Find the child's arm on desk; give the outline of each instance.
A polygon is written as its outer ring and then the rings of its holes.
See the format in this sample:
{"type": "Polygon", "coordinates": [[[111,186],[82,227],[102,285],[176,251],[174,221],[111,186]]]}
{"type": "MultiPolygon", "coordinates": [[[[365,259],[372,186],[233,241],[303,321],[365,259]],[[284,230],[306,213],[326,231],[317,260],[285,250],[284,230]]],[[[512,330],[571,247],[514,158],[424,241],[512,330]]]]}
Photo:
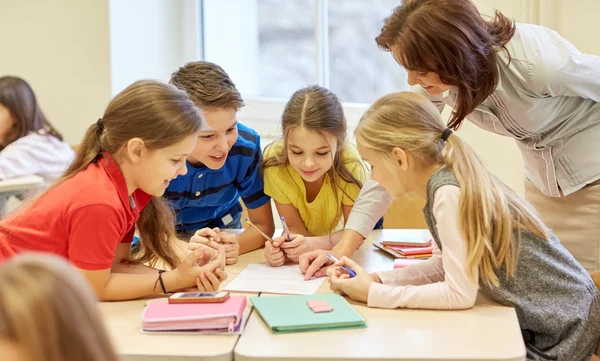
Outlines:
{"type": "MultiPolygon", "coordinates": [[[[433,213],[437,222],[437,232],[443,247],[441,256],[442,274],[428,274],[427,266],[423,271],[418,265],[399,270],[394,275],[405,276],[411,276],[412,268],[419,267],[412,277],[416,276],[418,280],[439,280],[432,283],[415,286],[409,285],[405,286],[380,284],[372,284],[369,290],[368,299],[368,307],[395,308],[399,307],[410,308],[443,309],[462,309],[469,308],[474,305],[479,287],[478,269],[474,269],[474,275],[470,277],[466,267],[467,261],[466,241],[463,237],[459,225],[459,203],[460,191],[458,187],[452,186],[442,186],[436,192],[433,213]]],[[[433,264],[439,262],[433,259],[423,262],[433,264]]],[[[382,281],[391,280],[384,274],[382,281]]],[[[404,283],[398,277],[396,283],[404,283]]],[[[431,269],[429,270],[439,269],[439,265],[431,269]]]]}
{"type": "MultiPolygon", "coordinates": [[[[78,268],[94,289],[99,299],[105,301],[130,300],[156,294],[163,294],[162,288],[159,282],[159,272],[155,269],[153,273],[113,273],[111,268],[95,270],[91,270],[78,268]]],[[[188,256],[178,268],[172,271],[165,272],[161,275],[166,292],[173,292],[197,285],[200,290],[210,292],[218,290],[221,282],[228,277],[222,269],[225,259],[225,253],[222,247],[213,261],[207,262],[207,254],[215,251],[206,247],[197,249],[188,256]],[[198,262],[199,258],[203,260],[199,266],[198,262]]]]}
{"type": "Polygon", "coordinates": [[[386,271],[378,272],[374,274],[380,279],[382,284],[399,285],[403,286],[412,285],[420,285],[437,282],[440,282],[444,280],[444,269],[442,263],[442,253],[434,242],[433,254],[431,258],[424,260],[417,264],[402,268],[386,271]]]}
{"type": "MultiPolygon", "coordinates": [[[[270,201],[255,209],[248,209],[248,219],[270,237],[273,236],[275,229],[272,210],[270,201]]],[[[264,245],[265,239],[261,234],[252,227],[248,227],[238,236],[239,250],[239,254],[243,254],[260,248],[264,245]]]]}

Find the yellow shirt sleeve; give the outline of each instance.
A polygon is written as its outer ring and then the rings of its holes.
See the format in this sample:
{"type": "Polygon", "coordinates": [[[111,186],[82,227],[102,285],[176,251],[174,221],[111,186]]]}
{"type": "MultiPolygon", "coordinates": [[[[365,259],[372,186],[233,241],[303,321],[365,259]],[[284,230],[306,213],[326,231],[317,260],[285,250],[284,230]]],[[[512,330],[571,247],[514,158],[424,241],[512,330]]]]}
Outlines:
{"type": "MultiPolygon", "coordinates": [[[[358,152],[350,145],[348,145],[344,155],[345,160],[344,162],[345,166],[349,169],[353,176],[363,184],[366,180],[367,176],[367,170],[358,152]]],[[[342,204],[347,205],[353,205],[358,196],[360,190],[359,186],[353,183],[344,182],[342,188],[343,189],[342,196],[342,204]]]]}
{"type": "MultiPolygon", "coordinates": [[[[286,171],[285,166],[272,166],[274,167],[269,167],[264,170],[264,192],[274,200],[279,203],[288,204],[292,203],[291,199],[288,197],[287,192],[291,180],[286,171]]],[[[277,152],[281,151],[282,146],[281,142],[276,142],[267,148],[264,153],[264,160],[270,159],[270,158],[275,156],[277,152]]]]}

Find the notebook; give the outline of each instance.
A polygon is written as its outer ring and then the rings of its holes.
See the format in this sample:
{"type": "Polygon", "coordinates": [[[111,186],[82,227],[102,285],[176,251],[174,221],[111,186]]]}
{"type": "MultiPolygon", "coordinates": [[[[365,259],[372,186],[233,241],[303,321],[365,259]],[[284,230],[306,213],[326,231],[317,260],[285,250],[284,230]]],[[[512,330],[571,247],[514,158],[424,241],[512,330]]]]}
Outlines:
{"type": "Polygon", "coordinates": [[[343,297],[337,294],[317,294],[313,295],[291,296],[253,297],[250,299],[257,311],[271,330],[276,333],[313,331],[349,328],[362,328],[366,327],[366,321],[343,297]],[[311,310],[306,302],[309,300],[324,300],[334,309],[330,312],[316,313],[311,310]]]}
{"type": "Polygon", "coordinates": [[[431,255],[433,250],[433,246],[432,244],[426,247],[417,247],[395,246],[386,246],[391,248],[399,253],[404,256],[418,255],[423,254],[427,254],[431,255]]]}
{"type": "Polygon", "coordinates": [[[386,246],[378,242],[374,242],[373,245],[378,248],[392,256],[396,258],[427,258],[431,257],[433,248],[433,244],[427,247],[417,247],[395,246],[386,246]]]}
{"type": "Polygon", "coordinates": [[[231,296],[227,301],[219,303],[199,303],[169,304],[167,299],[162,299],[148,303],[142,314],[142,330],[147,332],[184,331],[202,331],[214,333],[235,333],[239,330],[247,300],[245,296],[231,296]]]}
{"type": "Polygon", "coordinates": [[[403,229],[399,230],[382,230],[382,239],[381,244],[388,246],[408,246],[425,247],[430,245],[432,238],[431,234],[428,229],[403,229]]]}

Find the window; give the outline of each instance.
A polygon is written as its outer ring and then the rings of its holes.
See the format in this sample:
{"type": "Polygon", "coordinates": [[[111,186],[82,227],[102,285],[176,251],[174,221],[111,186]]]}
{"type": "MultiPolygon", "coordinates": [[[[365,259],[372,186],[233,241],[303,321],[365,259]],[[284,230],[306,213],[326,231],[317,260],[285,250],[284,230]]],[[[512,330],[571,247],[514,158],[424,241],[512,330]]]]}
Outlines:
{"type": "Polygon", "coordinates": [[[344,107],[351,131],[368,104],[385,94],[408,89],[405,70],[396,63],[391,55],[378,49],[375,40],[381,29],[384,20],[400,2],[396,0],[286,0],[202,0],[202,34],[201,38],[203,59],[219,64],[228,72],[242,94],[247,104],[240,114],[242,121],[255,128],[264,135],[277,133],[272,124],[277,124],[285,103],[294,91],[311,84],[319,84],[329,88],[345,103],[344,107]]]}

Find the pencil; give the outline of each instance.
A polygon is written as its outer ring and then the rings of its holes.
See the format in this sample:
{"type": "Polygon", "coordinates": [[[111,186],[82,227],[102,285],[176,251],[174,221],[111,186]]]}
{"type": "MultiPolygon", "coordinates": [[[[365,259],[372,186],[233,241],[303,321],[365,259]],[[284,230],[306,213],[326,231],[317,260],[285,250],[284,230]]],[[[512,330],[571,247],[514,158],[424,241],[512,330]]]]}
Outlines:
{"type": "Polygon", "coordinates": [[[274,243],[273,239],[266,234],[257,226],[253,223],[247,218],[246,217],[245,222],[253,228],[269,241],[273,243],[274,243]]]}

